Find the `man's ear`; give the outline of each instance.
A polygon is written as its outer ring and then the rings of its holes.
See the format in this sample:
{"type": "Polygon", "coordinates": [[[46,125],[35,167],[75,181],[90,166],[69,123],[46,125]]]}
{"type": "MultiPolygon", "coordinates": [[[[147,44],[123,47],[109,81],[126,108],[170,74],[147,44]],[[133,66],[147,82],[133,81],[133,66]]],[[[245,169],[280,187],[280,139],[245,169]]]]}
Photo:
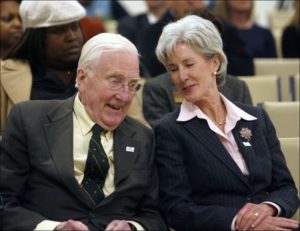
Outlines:
{"type": "Polygon", "coordinates": [[[83,69],[79,68],[77,71],[76,83],[78,90],[82,84],[87,76],[88,73],[83,69]]]}

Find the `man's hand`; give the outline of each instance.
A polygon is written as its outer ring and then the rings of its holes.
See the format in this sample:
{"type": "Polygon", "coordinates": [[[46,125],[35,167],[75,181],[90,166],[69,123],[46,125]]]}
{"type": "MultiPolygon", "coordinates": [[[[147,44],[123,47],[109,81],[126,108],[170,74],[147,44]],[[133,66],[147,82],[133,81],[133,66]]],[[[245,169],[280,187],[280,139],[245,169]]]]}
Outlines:
{"type": "Polygon", "coordinates": [[[79,221],[69,220],[67,221],[65,221],[58,224],[55,229],[57,231],[67,231],[65,230],[72,231],[77,231],[75,230],[82,231],[88,231],[88,227],[86,225],[79,221]]]}
{"type": "Polygon", "coordinates": [[[132,230],[128,222],[124,220],[114,220],[109,224],[108,224],[105,230],[108,231],[132,231],[132,230]]]}

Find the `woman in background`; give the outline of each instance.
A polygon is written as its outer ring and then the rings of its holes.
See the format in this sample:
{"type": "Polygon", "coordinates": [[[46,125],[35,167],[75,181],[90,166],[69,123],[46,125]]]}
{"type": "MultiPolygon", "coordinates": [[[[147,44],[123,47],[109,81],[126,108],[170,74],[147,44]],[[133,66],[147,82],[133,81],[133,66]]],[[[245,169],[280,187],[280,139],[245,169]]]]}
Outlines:
{"type": "Polygon", "coordinates": [[[275,42],[272,34],[270,30],[266,28],[262,27],[255,23],[254,18],[254,7],[255,1],[249,0],[227,0],[225,1],[217,1],[217,7],[216,12],[225,20],[237,28],[240,37],[245,43],[249,53],[254,58],[273,58],[277,57],[276,50],[275,42]]]}
{"type": "Polygon", "coordinates": [[[0,49],[1,59],[7,55],[11,47],[19,40],[22,35],[23,31],[22,30],[22,25],[21,18],[19,12],[19,1],[14,0],[10,1],[3,1],[1,0],[0,3],[0,49]]]}
{"type": "Polygon", "coordinates": [[[85,9],[76,1],[22,1],[20,8],[20,13],[25,31],[23,35],[19,41],[4,59],[1,64],[0,89],[1,115],[0,116],[0,132],[3,127],[7,116],[12,106],[17,103],[26,100],[49,99],[63,99],[72,96],[76,91],[75,84],[76,70],[83,42],[83,37],[79,22],[85,15],[85,9]]]}
{"type": "Polygon", "coordinates": [[[184,99],[179,109],[163,117],[154,127],[156,142],[156,159],[158,165],[160,184],[161,206],[169,226],[177,231],[186,229],[193,230],[267,230],[292,229],[298,227],[298,222],[288,218],[294,214],[299,206],[299,201],[294,181],[286,165],[274,127],[267,114],[262,110],[252,106],[238,103],[234,104],[218,91],[218,86],[222,84],[226,75],[227,59],[222,49],[223,45],[221,37],[215,26],[209,21],[197,16],[191,15],[168,25],[164,28],[155,53],[168,71],[177,89],[182,95],[184,99]]]}

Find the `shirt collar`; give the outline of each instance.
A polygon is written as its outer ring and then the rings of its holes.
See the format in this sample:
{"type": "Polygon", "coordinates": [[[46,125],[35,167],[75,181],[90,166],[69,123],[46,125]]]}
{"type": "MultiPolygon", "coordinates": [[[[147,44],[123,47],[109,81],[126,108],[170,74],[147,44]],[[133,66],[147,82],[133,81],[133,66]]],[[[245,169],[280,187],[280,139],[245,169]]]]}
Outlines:
{"type": "MultiPolygon", "coordinates": [[[[73,107],[75,116],[78,122],[80,128],[83,135],[87,135],[95,124],[95,122],[91,120],[91,119],[87,113],[79,98],[79,96],[78,92],[75,98],[73,107]]],[[[113,135],[113,132],[111,131],[106,131],[102,133],[106,139],[112,139],[113,135]]]]}
{"type": "MultiPolygon", "coordinates": [[[[196,117],[208,120],[207,119],[207,117],[203,111],[197,106],[196,105],[185,100],[183,100],[182,104],[181,104],[179,116],[178,115],[177,121],[181,121],[182,122],[188,121],[196,117]]],[[[227,111],[227,118],[231,120],[235,120],[237,121],[241,119],[247,120],[249,121],[256,120],[257,118],[249,114],[243,110],[238,107],[230,101],[223,95],[219,93],[223,101],[227,111]]]]}
{"type": "Polygon", "coordinates": [[[149,12],[147,15],[148,21],[150,25],[155,24],[157,21],[158,23],[159,18],[157,17],[153,14],[149,12]]]}
{"type": "Polygon", "coordinates": [[[92,121],[86,111],[79,98],[79,95],[78,92],[75,98],[74,103],[73,109],[74,107],[74,112],[75,116],[78,121],[79,125],[83,135],[85,135],[90,132],[95,123],[96,122],[92,121]]]}

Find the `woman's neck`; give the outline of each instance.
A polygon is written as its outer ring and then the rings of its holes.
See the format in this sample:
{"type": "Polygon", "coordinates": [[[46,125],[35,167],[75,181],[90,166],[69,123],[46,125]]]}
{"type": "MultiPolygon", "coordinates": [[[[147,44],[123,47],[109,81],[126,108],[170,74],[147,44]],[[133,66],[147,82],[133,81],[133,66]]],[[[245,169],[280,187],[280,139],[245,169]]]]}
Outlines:
{"type": "Polygon", "coordinates": [[[224,127],[226,122],[226,117],[227,113],[225,105],[220,95],[216,96],[218,97],[211,98],[207,100],[201,102],[197,104],[205,114],[209,117],[211,121],[223,131],[224,131],[224,127]]]}
{"type": "Polygon", "coordinates": [[[229,18],[230,22],[235,26],[238,28],[242,29],[246,29],[251,27],[253,24],[253,23],[249,15],[249,12],[245,11],[245,12],[240,11],[236,11],[232,10],[230,13],[229,18]]]}

